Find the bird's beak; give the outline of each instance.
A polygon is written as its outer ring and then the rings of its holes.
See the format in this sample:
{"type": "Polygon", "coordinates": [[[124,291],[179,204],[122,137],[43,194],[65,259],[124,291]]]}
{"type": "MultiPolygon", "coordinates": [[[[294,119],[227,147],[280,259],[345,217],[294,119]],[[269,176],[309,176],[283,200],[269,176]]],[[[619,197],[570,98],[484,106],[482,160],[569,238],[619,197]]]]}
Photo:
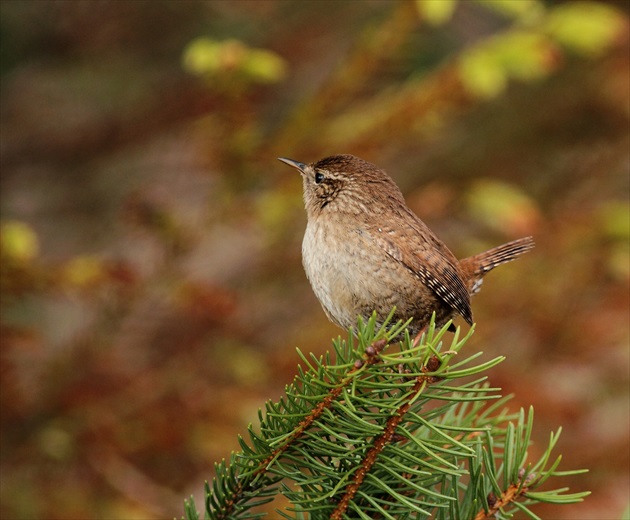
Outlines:
{"type": "Polygon", "coordinates": [[[297,169],[301,172],[303,173],[305,168],[307,167],[307,165],[303,163],[290,159],[282,157],[280,157],[277,159],[286,164],[297,169]]]}

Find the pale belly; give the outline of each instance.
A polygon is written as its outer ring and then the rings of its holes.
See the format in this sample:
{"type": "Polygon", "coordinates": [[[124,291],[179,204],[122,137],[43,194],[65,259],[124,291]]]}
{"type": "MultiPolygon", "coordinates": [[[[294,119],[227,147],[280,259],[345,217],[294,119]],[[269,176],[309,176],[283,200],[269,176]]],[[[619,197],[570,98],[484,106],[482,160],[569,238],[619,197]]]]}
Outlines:
{"type": "Polygon", "coordinates": [[[358,315],[366,319],[375,311],[382,320],[395,305],[404,315],[406,310],[404,302],[410,300],[410,288],[418,283],[418,279],[412,274],[403,269],[392,273],[392,258],[372,243],[357,228],[341,240],[336,240],[331,236],[327,225],[309,221],[302,245],[303,265],[314,292],[330,320],[344,328],[356,326],[358,315]]]}

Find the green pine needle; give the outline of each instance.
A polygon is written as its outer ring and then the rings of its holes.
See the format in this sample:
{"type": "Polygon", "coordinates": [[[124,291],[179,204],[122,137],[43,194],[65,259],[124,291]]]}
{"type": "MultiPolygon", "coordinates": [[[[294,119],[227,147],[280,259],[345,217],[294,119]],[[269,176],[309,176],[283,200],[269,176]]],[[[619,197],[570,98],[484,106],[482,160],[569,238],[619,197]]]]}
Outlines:
{"type": "MultiPolygon", "coordinates": [[[[259,425],[249,427],[246,436],[238,438],[242,451],[215,465],[215,478],[205,486],[205,519],[245,519],[265,517],[265,505],[281,493],[290,505],[273,516],[289,519],[361,518],[470,519],[482,513],[508,519],[515,510],[537,519],[530,507],[537,502],[572,503],[583,500],[589,492],[568,493],[565,488],[542,492],[537,489],[549,478],[577,474],[583,471],[557,471],[561,458],[551,456],[561,430],[551,434],[549,445],[537,462],[527,460],[533,425],[533,410],[511,413],[505,406],[510,397],[501,397],[498,389],[486,384],[486,372],[505,359],[501,356],[480,362],[481,352],[462,357],[461,353],[474,329],[462,337],[459,327],[451,337],[447,332],[449,324],[437,330],[433,320],[416,345],[406,329],[410,322],[391,324],[392,312],[384,324],[377,325],[376,315],[349,332],[347,339],[335,339],[332,351],[319,357],[297,351],[301,362],[293,382],[285,387],[285,395],[276,402],[269,401],[259,413],[259,425]]],[[[183,504],[185,520],[201,519],[192,497],[183,504]]]]}

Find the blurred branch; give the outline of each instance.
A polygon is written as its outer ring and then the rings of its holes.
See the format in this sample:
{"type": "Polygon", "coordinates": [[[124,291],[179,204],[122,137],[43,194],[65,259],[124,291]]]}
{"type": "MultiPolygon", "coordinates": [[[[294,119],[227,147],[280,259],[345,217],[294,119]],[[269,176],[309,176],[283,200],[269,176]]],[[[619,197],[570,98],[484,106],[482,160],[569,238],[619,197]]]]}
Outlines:
{"type": "Polygon", "coordinates": [[[586,57],[598,56],[619,42],[627,28],[624,16],[614,8],[593,2],[570,2],[547,10],[542,2],[532,0],[513,10],[509,6],[515,2],[487,3],[488,8],[505,11],[514,22],[505,30],[464,49],[438,68],[419,77],[413,77],[400,84],[381,89],[375,96],[363,101],[357,95],[381,70],[384,63],[391,60],[408,41],[411,34],[420,24],[412,2],[401,2],[379,28],[367,30],[359,39],[355,47],[324,85],[311,99],[294,109],[293,115],[266,147],[265,153],[273,156],[306,148],[309,154],[330,150],[352,150],[357,155],[389,144],[393,135],[410,134],[430,135],[460,113],[486,99],[495,97],[506,89],[510,81],[541,81],[562,65],[564,54],[574,53],[586,57]]]}
{"type": "Polygon", "coordinates": [[[289,120],[285,122],[279,133],[271,137],[266,153],[273,155],[280,155],[288,150],[297,150],[311,139],[314,133],[320,135],[320,126],[325,119],[351,101],[357,93],[364,89],[372,77],[378,77],[384,67],[407,41],[409,36],[419,23],[418,17],[412,2],[399,2],[393,10],[392,14],[376,27],[369,27],[358,38],[354,48],[337,67],[320,89],[310,99],[295,107],[289,120]]]}
{"type": "Polygon", "coordinates": [[[116,446],[100,446],[98,452],[90,453],[88,459],[91,466],[97,473],[101,475],[110,486],[118,491],[131,502],[142,504],[151,513],[159,518],[169,517],[170,508],[177,500],[175,493],[170,489],[157,483],[131,463],[123,459],[119,454],[116,446]]]}

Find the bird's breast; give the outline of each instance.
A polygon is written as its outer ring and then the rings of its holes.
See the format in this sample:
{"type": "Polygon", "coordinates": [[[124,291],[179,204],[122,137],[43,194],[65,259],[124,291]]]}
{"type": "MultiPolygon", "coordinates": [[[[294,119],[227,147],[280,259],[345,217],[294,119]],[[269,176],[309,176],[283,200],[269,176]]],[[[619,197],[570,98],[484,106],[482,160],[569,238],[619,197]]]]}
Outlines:
{"type": "Polygon", "coordinates": [[[387,298],[387,293],[392,292],[393,287],[388,286],[386,273],[387,259],[385,253],[373,244],[360,225],[354,225],[350,222],[321,221],[313,218],[307,225],[302,246],[303,265],[314,292],[331,321],[345,328],[356,325],[357,315],[369,312],[374,309],[374,302],[387,298]]]}
{"type": "Polygon", "coordinates": [[[352,305],[352,293],[348,278],[348,267],[346,259],[347,244],[342,237],[336,236],[330,225],[316,221],[308,222],[302,246],[303,265],[307,276],[315,294],[330,319],[342,327],[346,327],[352,325],[348,322],[347,311],[352,305]]]}

